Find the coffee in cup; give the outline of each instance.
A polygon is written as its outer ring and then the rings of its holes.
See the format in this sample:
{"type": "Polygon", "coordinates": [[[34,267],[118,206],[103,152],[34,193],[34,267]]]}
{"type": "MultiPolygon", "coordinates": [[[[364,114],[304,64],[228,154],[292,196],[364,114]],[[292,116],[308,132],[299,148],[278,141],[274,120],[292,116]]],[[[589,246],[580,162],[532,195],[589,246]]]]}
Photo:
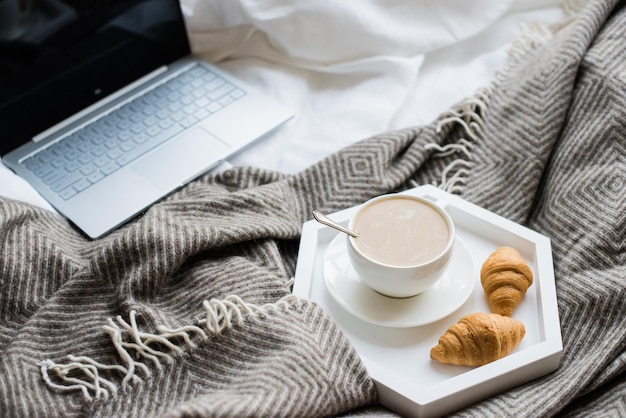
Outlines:
{"type": "Polygon", "coordinates": [[[438,204],[424,198],[401,194],[388,194],[371,199],[362,205],[350,222],[349,228],[359,233],[359,237],[347,237],[350,262],[362,281],[376,291],[384,295],[394,297],[408,297],[417,295],[433,285],[442,275],[449,261],[455,237],[454,225],[447,211],[438,204]]]}

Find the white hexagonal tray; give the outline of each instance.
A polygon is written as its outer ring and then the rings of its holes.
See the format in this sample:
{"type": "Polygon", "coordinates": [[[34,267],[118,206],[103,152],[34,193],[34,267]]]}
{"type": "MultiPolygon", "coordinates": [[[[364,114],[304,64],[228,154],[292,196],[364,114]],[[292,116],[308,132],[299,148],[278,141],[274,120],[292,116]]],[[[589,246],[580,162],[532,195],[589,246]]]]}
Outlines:
{"type": "MultiPolygon", "coordinates": [[[[467,301],[447,316],[425,325],[410,327],[393,327],[378,325],[363,320],[348,312],[330,295],[324,280],[324,266],[326,249],[338,232],[313,220],[305,223],[303,228],[293,291],[295,295],[316,302],[339,326],[355,348],[375,382],[381,403],[392,410],[409,417],[437,416],[454,411],[555,370],[559,365],[562,347],[550,241],[547,237],[432,186],[422,186],[402,193],[446,201],[457,230],[457,235],[469,250],[473,263],[474,287],[467,301]],[[527,334],[514,351],[504,358],[483,366],[473,368],[440,364],[430,359],[429,352],[440,336],[463,315],[474,312],[490,312],[479,278],[479,268],[491,252],[503,245],[511,246],[519,251],[533,271],[535,281],[512,316],[525,324],[527,334]]],[[[328,216],[345,226],[358,207],[353,207],[328,216]]]]}

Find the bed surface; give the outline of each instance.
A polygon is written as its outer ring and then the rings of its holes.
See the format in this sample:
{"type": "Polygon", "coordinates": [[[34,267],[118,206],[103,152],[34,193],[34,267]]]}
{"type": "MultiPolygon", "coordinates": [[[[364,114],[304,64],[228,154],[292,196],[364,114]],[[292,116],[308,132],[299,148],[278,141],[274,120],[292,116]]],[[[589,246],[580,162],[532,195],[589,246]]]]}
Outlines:
{"type": "MultiPolygon", "coordinates": [[[[187,417],[192,416],[396,416],[392,406],[382,407],[374,382],[356,348],[319,304],[293,294],[296,272],[307,246],[299,244],[314,209],[335,214],[379,195],[427,185],[549,238],[563,348],[557,369],[532,381],[494,394],[452,413],[456,416],[625,416],[626,279],[626,79],[624,75],[626,12],[624,0],[567,1],[564,5],[539,1],[399,1],[333,2],[267,0],[183,1],[195,51],[294,109],[295,119],[218,170],[195,180],[100,240],[89,240],[5,169],[0,170],[0,409],[6,416],[139,416],[187,417]]],[[[424,367],[439,367],[423,357],[424,367]]],[[[515,361],[515,355],[491,366],[515,361]]]]}
{"type": "MultiPolygon", "coordinates": [[[[505,63],[512,44],[524,31],[523,25],[549,24],[563,19],[564,10],[556,0],[527,1],[523,0],[438,1],[435,8],[431,2],[369,0],[364,3],[329,4],[325,2],[313,3],[306,1],[220,1],[182,0],[181,4],[191,36],[193,51],[293,109],[296,118],[230,161],[231,165],[260,167],[286,173],[297,173],[341,148],[383,131],[430,123],[440,114],[462,99],[474,95],[478,89],[488,86],[505,63]]],[[[29,185],[16,176],[5,165],[0,165],[0,195],[22,200],[53,210],[29,185]]]]}

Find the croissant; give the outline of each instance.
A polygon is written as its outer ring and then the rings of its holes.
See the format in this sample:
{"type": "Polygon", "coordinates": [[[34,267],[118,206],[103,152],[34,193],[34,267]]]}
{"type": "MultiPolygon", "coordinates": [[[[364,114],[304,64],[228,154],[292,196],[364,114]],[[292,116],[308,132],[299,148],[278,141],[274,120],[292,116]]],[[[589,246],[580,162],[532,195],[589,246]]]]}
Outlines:
{"type": "Polygon", "coordinates": [[[485,261],[482,266],[480,273],[481,282],[490,305],[492,312],[507,316],[511,316],[516,307],[519,305],[527,290],[533,282],[533,275],[531,270],[517,250],[510,247],[500,247],[493,252],[485,261]]]}
{"type": "Polygon", "coordinates": [[[431,349],[430,354],[431,359],[447,364],[467,366],[480,366],[492,362],[509,354],[525,336],[525,327],[523,323],[515,319],[497,314],[474,313],[462,317],[459,322],[451,326],[438,340],[438,344],[431,349]]]}

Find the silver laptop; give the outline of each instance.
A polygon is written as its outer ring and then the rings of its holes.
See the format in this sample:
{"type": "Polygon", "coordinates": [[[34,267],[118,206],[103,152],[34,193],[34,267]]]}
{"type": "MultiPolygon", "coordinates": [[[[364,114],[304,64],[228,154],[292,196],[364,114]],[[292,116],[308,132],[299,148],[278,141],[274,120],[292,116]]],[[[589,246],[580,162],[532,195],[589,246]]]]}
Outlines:
{"type": "Polygon", "coordinates": [[[178,0],[124,0],[82,1],[34,0],[30,1],[2,0],[6,4],[14,2],[15,8],[0,21],[0,151],[3,163],[26,180],[61,213],[92,238],[100,237],[132,218],[151,204],[217,165],[290,119],[292,112],[216,68],[192,56],[178,0]]]}

